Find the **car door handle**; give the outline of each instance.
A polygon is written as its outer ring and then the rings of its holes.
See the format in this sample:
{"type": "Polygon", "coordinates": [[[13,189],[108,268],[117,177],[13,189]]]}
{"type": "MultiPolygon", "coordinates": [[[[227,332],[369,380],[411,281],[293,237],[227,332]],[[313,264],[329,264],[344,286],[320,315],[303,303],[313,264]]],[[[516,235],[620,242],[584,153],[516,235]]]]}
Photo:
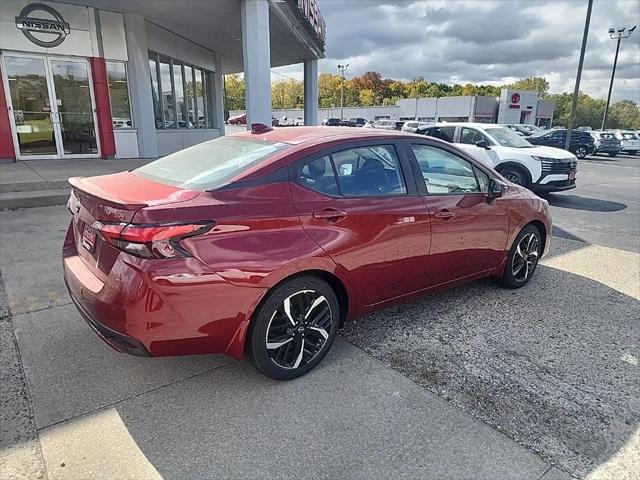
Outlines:
{"type": "Polygon", "coordinates": [[[455,213],[449,211],[445,209],[446,210],[438,211],[440,212],[435,212],[434,216],[437,218],[448,219],[455,216],[455,213]]]}
{"type": "Polygon", "coordinates": [[[319,211],[314,211],[312,215],[314,219],[322,219],[329,222],[333,222],[341,220],[347,216],[347,212],[330,208],[319,211]]]}

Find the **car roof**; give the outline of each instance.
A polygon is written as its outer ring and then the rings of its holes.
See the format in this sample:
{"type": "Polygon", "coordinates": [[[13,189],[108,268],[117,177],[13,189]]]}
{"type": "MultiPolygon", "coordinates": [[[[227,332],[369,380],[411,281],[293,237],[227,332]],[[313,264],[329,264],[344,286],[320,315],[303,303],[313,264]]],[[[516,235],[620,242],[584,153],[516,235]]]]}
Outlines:
{"type": "Polygon", "coordinates": [[[236,133],[229,136],[234,137],[255,138],[294,145],[300,145],[306,143],[315,143],[324,140],[338,140],[361,139],[381,137],[395,137],[416,138],[417,135],[406,132],[387,130],[365,129],[354,127],[300,126],[301,127],[284,128],[274,127],[270,130],[266,132],[258,134],[254,134],[249,131],[236,133]]]}
{"type": "Polygon", "coordinates": [[[429,126],[432,127],[441,127],[452,126],[450,127],[463,126],[486,129],[486,128],[499,127],[506,128],[501,124],[486,123],[468,122],[439,122],[429,126]]]}

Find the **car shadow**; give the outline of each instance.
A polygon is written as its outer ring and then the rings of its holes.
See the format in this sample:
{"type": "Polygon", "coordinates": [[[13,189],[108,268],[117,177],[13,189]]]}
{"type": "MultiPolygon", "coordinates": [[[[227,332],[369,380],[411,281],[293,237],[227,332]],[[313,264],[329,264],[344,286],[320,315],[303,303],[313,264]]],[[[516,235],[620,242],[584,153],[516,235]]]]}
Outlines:
{"type": "Polygon", "coordinates": [[[546,194],[542,197],[548,200],[550,205],[561,208],[598,212],[614,212],[626,209],[628,206],[623,203],[586,197],[570,194],[546,194]]]}

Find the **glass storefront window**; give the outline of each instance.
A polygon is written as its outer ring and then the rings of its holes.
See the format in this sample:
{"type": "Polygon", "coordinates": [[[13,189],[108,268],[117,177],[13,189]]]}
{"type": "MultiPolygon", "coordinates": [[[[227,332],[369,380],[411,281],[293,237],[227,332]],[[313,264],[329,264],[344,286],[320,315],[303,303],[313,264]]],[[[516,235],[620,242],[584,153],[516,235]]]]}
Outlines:
{"type": "Polygon", "coordinates": [[[149,64],[155,115],[157,129],[192,128],[212,128],[210,109],[212,105],[207,93],[208,89],[206,83],[210,73],[197,67],[178,60],[168,58],[149,51],[149,64]]]}
{"type": "Polygon", "coordinates": [[[182,65],[179,63],[173,62],[174,95],[176,108],[177,120],[177,128],[188,128],[184,93],[184,88],[182,70],[182,65]]]}
{"type": "Polygon", "coordinates": [[[111,106],[113,129],[132,128],[128,87],[127,80],[126,67],[124,62],[107,61],[106,65],[111,106]]]}
{"type": "Polygon", "coordinates": [[[158,63],[156,59],[150,57],[149,62],[150,76],[152,89],[152,93],[154,113],[155,125],[157,129],[163,128],[162,113],[162,107],[160,101],[160,95],[158,73],[158,63]]]}
{"type": "Polygon", "coordinates": [[[176,128],[175,106],[173,88],[173,79],[171,73],[171,66],[169,62],[169,59],[161,58],[159,63],[161,99],[163,111],[163,116],[164,124],[162,128],[176,128]]]}

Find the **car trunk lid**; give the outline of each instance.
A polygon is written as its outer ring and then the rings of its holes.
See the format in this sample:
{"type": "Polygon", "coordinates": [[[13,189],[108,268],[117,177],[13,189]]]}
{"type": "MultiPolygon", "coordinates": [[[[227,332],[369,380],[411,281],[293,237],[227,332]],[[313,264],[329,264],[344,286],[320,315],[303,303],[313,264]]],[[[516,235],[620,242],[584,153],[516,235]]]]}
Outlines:
{"type": "Polygon", "coordinates": [[[68,180],[73,190],[68,205],[73,217],[72,221],[78,254],[95,275],[104,280],[110,271],[116,259],[121,252],[107,241],[94,227],[99,224],[129,224],[138,210],[145,207],[181,202],[193,199],[199,195],[200,191],[183,189],[149,180],[131,172],[124,172],[116,174],[84,178],[75,177],[68,180]]]}

